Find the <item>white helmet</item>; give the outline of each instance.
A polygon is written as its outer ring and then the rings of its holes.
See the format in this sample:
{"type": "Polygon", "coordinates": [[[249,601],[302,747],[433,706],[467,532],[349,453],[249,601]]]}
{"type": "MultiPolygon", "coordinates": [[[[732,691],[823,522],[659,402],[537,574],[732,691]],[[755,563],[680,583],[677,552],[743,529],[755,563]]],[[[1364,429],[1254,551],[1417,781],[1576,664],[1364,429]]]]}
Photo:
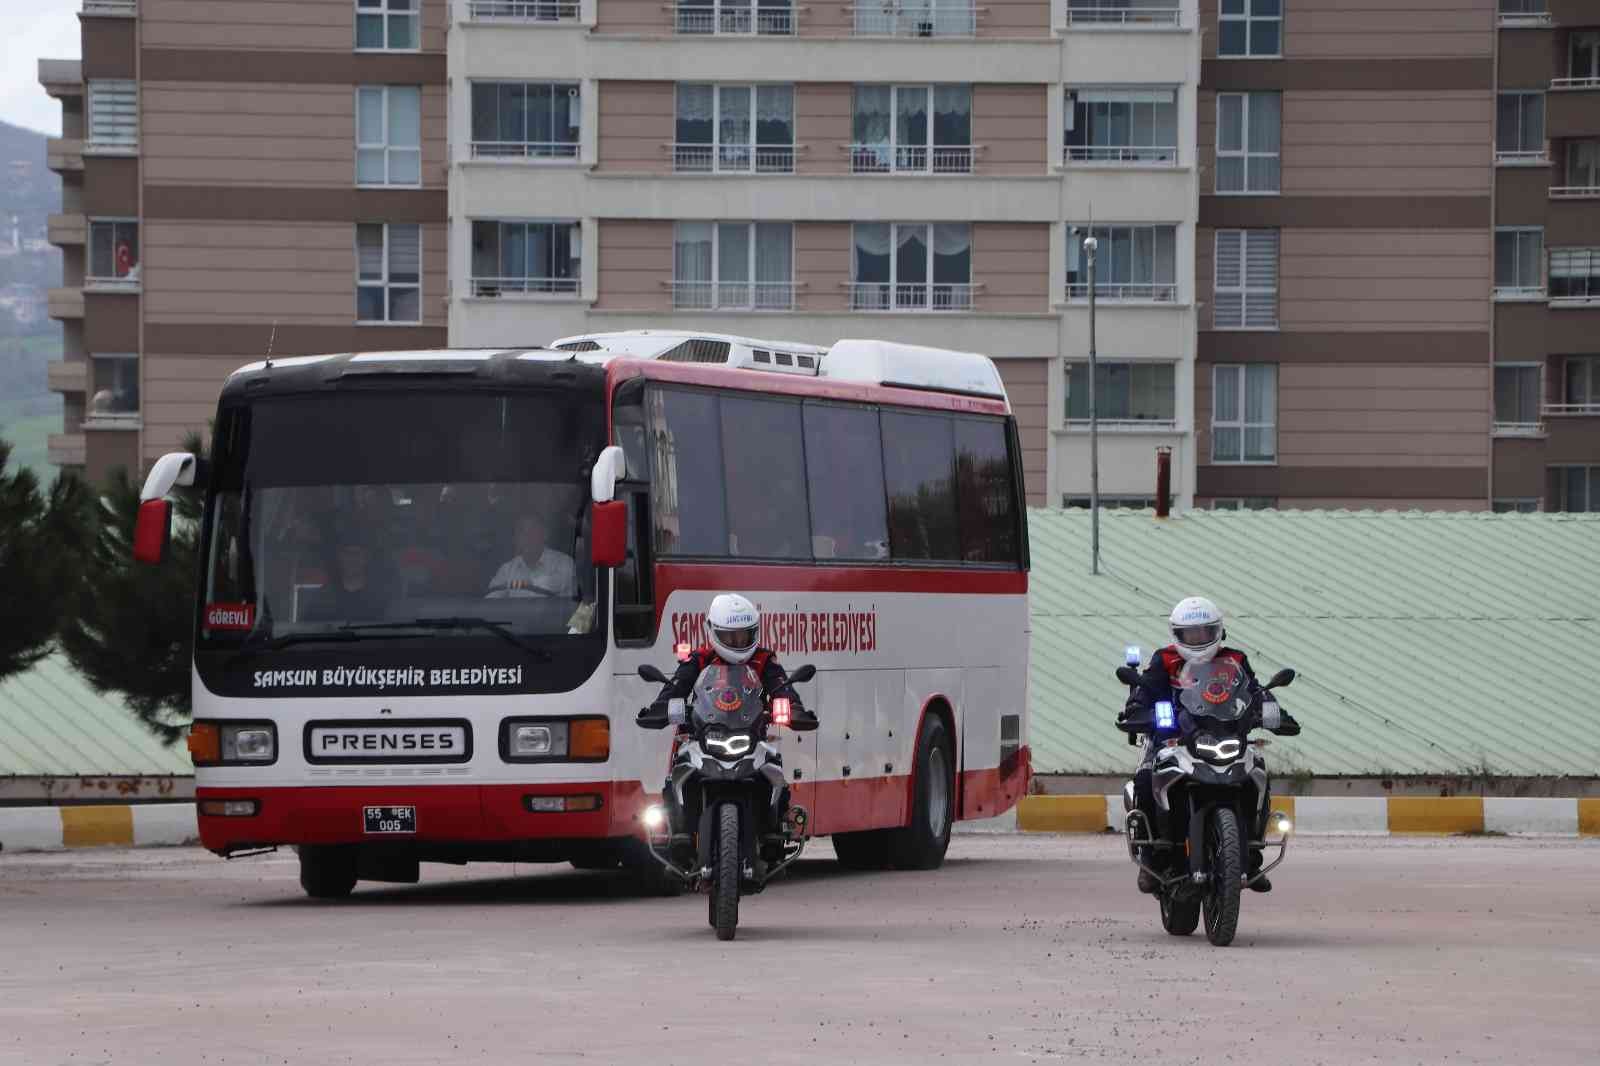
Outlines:
{"type": "Polygon", "coordinates": [[[708,640],[720,656],[729,663],[743,664],[751,657],[756,647],[760,628],[760,612],[749,600],[739,594],[720,594],[713,599],[704,623],[708,640]]]}
{"type": "Polygon", "coordinates": [[[1191,663],[1205,663],[1212,659],[1226,635],[1222,613],[1211,600],[1201,597],[1189,597],[1180,601],[1172,611],[1169,620],[1169,627],[1176,649],[1185,660],[1191,663]]]}

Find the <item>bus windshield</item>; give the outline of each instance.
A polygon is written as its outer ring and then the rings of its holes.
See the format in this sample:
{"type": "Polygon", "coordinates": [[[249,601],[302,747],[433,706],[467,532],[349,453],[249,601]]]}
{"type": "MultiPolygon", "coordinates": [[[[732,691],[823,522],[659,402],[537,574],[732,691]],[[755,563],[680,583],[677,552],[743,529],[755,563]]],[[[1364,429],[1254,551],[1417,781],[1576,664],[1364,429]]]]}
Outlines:
{"type": "Polygon", "coordinates": [[[571,393],[424,392],[368,389],[269,398],[222,410],[219,420],[203,548],[205,555],[199,634],[201,646],[326,647],[328,641],[427,635],[509,639],[582,637],[602,632],[596,573],[589,560],[587,471],[604,443],[603,406],[571,393]]]}

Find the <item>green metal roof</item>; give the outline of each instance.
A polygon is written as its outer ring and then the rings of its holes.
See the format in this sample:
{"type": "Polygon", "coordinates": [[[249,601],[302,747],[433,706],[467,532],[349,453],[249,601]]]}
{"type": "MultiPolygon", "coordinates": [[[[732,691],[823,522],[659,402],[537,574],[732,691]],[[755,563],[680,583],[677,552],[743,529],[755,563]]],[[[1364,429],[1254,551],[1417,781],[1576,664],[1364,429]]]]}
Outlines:
{"type": "Polygon", "coordinates": [[[74,776],[190,775],[194,771],[183,746],[168,747],[152,736],[118,698],[96,694],[61,655],[46,658],[31,669],[0,682],[0,776],[74,776]]]}
{"type": "Polygon", "coordinates": [[[1300,675],[1281,698],[1303,727],[1300,737],[1275,739],[1270,754],[1275,773],[1596,775],[1600,766],[1600,733],[1584,660],[1600,647],[1600,515],[1510,515],[1397,512],[1191,512],[1163,521],[1146,512],[1101,512],[1101,576],[1090,575],[1090,515],[1085,511],[1030,511],[1032,636],[1030,733],[1036,771],[1125,773],[1136,760],[1113,721],[1127,693],[1113,675],[1129,643],[1149,652],[1168,641],[1165,622],[1173,603],[1187,595],[1208,595],[1225,611],[1229,643],[1246,651],[1261,678],[1288,664],[1300,675]]]}

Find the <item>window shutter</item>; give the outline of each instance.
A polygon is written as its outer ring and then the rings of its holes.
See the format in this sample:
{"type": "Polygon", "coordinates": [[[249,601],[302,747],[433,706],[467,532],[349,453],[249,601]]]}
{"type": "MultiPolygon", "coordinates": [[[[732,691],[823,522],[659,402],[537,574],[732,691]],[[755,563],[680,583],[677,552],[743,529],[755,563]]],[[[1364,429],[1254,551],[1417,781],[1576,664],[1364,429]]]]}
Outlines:
{"type": "Polygon", "coordinates": [[[384,277],[383,264],[383,226],[379,224],[358,224],[357,229],[358,273],[362,280],[380,280],[384,277]]]}
{"type": "Polygon", "coordinates": [[[1245,251],[1244,258],[1245,288],[1248,294],[1242,323],[1247,327],[1268,328],[1277,325],[1277,303],[1279,234],[1275,231],[1257,230],[1245,233],[1245,251]]]}
{"type": "Polygon", "coordinates": [[[89,82],[89,140],[91,145],[133,147],[137,145],[137,84],[131,81],[97,81],[89,82]]]}
{"type": "Polygon", "coordinates": [[[1242,250],[1245,232],[1236,230],[1219,230],[1216,234],[1216,268],[1213,317],[1215,328],[1240,328],[1244,323],[1242,250]]]}
{"type": "Polygon", "coordinates": [[[413,224],[390,224],[389,229],[389,277],[391,281],[413,283],[420,279],[420,226],[413,224]]]}

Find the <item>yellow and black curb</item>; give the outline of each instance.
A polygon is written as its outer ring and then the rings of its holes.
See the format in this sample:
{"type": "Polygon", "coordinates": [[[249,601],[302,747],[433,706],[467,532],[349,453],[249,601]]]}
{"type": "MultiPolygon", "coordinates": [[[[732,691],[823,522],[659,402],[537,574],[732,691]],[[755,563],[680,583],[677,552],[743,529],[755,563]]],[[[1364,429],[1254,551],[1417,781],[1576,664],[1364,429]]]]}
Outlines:
{"type": "Polygon", "coordinates": [[[132,847],[181,845],[198,842],[196,807],[192,802],[167,804],[99,805],[49,807],[0,808],[0,852],[45,851],[101,846],[132,847]]]}

